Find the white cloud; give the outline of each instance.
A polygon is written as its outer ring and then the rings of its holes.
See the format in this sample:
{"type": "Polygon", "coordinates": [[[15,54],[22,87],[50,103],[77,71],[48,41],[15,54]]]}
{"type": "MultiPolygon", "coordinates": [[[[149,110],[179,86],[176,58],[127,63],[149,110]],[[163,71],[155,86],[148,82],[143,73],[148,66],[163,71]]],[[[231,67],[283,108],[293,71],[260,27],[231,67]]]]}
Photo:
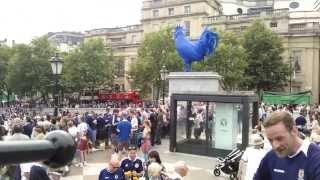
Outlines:
{"type": "Polygon", "coordinates": [[[19,42],[27,42],[36,36],[40,36],[48,32],[63,31],[83,31],[97,28],[121,26],[139,23],[141,15],[142,0],[0,0],[0,40],[5,38],[19,42]]]}

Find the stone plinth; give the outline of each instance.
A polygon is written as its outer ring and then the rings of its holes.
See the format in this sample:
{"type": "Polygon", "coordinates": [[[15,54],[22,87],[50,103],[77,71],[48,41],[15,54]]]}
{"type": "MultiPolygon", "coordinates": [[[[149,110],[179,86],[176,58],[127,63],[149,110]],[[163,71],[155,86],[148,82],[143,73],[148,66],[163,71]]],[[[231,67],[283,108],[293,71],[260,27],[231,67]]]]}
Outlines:
{"type": "Polygon", "coordinates": [[[168,77],[169,83],[169,98],[173,93],[186,94],[206,94],[220,91],[219,81],[221,78],[221,76],[214,72],[171,72],[168,77]]]}

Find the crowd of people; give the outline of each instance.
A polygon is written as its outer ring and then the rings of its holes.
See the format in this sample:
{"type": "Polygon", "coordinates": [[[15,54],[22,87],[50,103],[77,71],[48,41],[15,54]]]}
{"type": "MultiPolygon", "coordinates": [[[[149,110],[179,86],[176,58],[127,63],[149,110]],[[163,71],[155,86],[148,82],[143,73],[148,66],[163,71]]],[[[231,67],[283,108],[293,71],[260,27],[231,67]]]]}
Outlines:
{"type": "MultiPolygon", "coordinates": [[[[2,179],[28,179],[32,180],[41,179],[58,178],[68,173],[71,165],[84,168],[87,164],[87,156],[98,150],[104,150],[113,155],[106,169],[102,170],[98,179],[103,179],[116,176],[120,179],[124,178],[125,179],[135,179],[143,177],[146,179],[152,179],[168,177],[165,172],[165,169],[161,162],[159,153],[156,151],[151,151],[152,146],[161,145],[161,139],[168,136],[170,123],[168,108],[163,107],[153,108],[137,108],[133,107],[119,108],[106,108],[104,113],[88,112],[82,114],[77,112],[72,113],[67,111],[61,111],[59,117],[53,117],[48,114],[41,114],[38,112],[30,112],[21,107],[17,106],[15,107],[7,108],[0,112],[0,138],[4,141],[31,140],[40,140],[44,139],[47,133],[56,130],[62,130],[68,132],[74,139],[77,145],[77,151],[73,162],[63,168],[57,169],[50,169],[40,162],[28,163],[24,163],[17,165],[1,166],[0,175],[2,179]],[[138,158],[137,151],[141,151],[144,157],[138,158]],[[157,169],[155,162],[163,168],[157,169]]],[[[181,172],[183,168],[188,166],[180,164],[177,164],[177,172],[174,172],[175,176],[181,172]]]]}
{"type": "MultiPolygon", "coordinates": [[[[57,179],[69,172],[71,166],[86,167],[88,156],[96,150],[105,150],[112,155],[106,167],[100,171],[99,179],[142,179],[182,179],[188,173],[188,166],[183,162],[177,162],[173,171],[167,171],[161,160],[159,153],[151,148],[161,144],[161,139],[169,136],[170,118],[168,108],[164,107],[152,108],[129,107],[123,108],[105,108],[104,113],[91,111],[85,113],[61,111],[58,117],[27,110],[19,106],[3,109],[0,113],[0,137],[1,141],[39,140],[44,139],[48,131],[61,130],[68,132],[74,139],[77,145],[77,150],[74,160],[67,166],[57,169],[50,169],[40,162],[25,163],[13,165],[0,165],[0,173],[1,179],[28,179],[32,180],[41,179],[57,179]],[[142,157],[137,157],[140,150],[142,157]]],[[[320,106],[264,105],[259,106],[259,124],[250,133],[250,146],[246,148],[241,158],[238,173],[238,180],[275,180],[283,178],[290,179],[307,179],[313,180],[320,179],[320,116],[320,106]]]]}

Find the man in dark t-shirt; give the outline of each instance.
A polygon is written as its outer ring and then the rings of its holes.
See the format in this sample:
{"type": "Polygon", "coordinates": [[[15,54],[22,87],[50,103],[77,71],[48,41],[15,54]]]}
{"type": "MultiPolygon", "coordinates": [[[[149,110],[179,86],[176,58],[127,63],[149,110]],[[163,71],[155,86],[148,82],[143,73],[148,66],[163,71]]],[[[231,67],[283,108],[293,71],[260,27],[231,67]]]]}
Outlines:
{"type": "Polygon", "coordinates": [[[302,110],[300,113],[300,116],[295,119],[295,123],[298,128],[299,131],[303,131],[307,123],[306,118],[304,116],[302,110]]]}
{"type": "Polygon", "coordinates": [[[108,164],[108,167],[100,171],[99,178],[99,180],[107,180],[105,179],[114,180],[124,180],[125,178],[123,169],[120,167],[120,163],[118,159],[118,157],[114,156],[114,158],[113,156],[108,164]]]}
{"type": "Polygon", "coordinates": [[[134,146],[129,146],[129,150],[128,157],[123,159],[120,167],[124,170],[125,174],[125,176],[129,178],[130,179],[134,179],[134,177],[142,177],[143,173],[143,164],[141,159],[137,157],[137,148],[134,146]]]}
{"type": "Polygon", "coordinates": [[[283,111],[281,112],[276,112],[272,113],[264,123],[265,130],[266,136],[269,140],[272,146],[272,150],[263,158],[257,171],[254,177],[254,180],[282,180],[287,179],[294,180],[320,180],[320,147],[312,143],[300,139],[298,130],[291,115],[288,113],[283,111]]]}

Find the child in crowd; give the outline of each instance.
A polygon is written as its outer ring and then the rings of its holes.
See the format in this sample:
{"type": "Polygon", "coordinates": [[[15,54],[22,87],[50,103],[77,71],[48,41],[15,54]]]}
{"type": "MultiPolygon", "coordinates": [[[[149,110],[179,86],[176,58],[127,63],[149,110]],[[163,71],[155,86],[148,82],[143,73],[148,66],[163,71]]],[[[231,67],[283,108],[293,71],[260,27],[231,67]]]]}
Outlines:
{"type": "Polygon", "coordinates": [[[88,140],[87,133],[88,132],[84,131],[81,136],[78,142],[78,148],[80,152],[80,167],[83,167],[86,163],[86,155],[88,152],[88,140]]]}

